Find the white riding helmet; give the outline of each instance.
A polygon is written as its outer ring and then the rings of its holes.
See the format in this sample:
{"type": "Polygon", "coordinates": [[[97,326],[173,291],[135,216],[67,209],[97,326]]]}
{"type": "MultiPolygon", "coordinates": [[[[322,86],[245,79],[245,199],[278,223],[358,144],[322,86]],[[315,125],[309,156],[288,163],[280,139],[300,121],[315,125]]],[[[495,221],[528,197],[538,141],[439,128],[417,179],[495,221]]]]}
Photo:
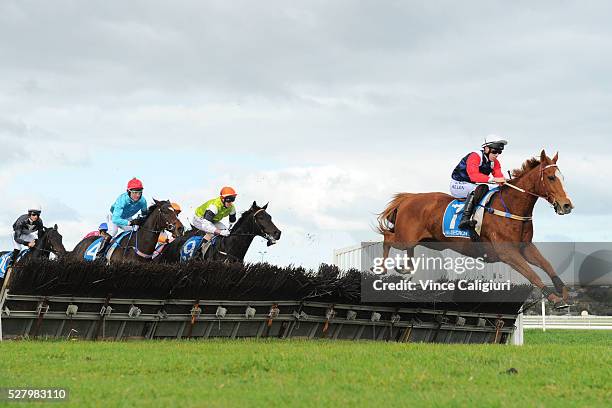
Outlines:
{"type": "Polygon", "coordinates": [[[37,204],[38,205],[34,205],[28,208],[28,212],[35,212],[40,213],[42,212],[42,208],[41,205],[37,204]]]}
{"type": "Polygon", "coordinates": [[[482,148],[486,147],[495,148],[493,149],[503,150],[504,148],[508,143],[506,140],[500,139],[499,140],[499,136],[493,134],[489,134],[485,139],[485,141],[482,145],[482,148]]]}

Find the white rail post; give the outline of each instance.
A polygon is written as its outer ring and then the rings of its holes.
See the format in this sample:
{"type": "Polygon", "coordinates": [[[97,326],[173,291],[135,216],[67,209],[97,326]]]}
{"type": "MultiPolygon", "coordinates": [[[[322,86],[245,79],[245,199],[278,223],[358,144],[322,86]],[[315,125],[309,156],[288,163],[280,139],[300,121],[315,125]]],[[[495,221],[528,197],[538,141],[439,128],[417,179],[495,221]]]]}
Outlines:
{"type": "Polygon", "coordinates": [[[541,304],[542,322],[542,330],[545,331],[546,331],[546,313],[545,304],[546,300],[544,299],[543,298],[541,304]]]}
{"type": "Polygon", "coordinates": [[[524,343],[524,332],[523,313],[519,313],[517,317],[515,324],[515,329],[511,339],[511,344],[514,345],[523,345],[524,343]]]}

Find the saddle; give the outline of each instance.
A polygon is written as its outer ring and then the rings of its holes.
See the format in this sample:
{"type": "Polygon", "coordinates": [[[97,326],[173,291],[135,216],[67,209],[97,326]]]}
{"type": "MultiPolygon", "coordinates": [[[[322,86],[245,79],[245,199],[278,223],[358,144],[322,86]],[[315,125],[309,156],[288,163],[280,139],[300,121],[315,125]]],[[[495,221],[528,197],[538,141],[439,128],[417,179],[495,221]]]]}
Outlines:
{"type": "MultiPolygon", "coordinates": [[[[459,229],[458,226],[461,221],[463,213],[463,208],[465,204],[465,199],[453,199],[447,206],[444,212],[442,225],[444,237],[475,238],[470,235],[470,231],[459,229]]],[[[476,206],[472,219],[476,221],[475,232],[478,237],[480,236],[485,208],[493,198],[494,194],[498,192],[500,188],[491,188],[485,195],[476,206]]]]}

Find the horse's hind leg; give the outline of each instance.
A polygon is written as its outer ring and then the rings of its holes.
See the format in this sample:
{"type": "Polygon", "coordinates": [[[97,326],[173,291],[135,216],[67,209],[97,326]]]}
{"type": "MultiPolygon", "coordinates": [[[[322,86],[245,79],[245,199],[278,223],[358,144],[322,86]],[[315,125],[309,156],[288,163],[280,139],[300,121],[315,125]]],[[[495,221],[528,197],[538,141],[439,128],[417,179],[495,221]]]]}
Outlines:
{"type": "Polygon", "coordinates": [[[563,281],[558,276],[549,261],[544,257],[533,243],[526,243],[525,247],[522,249],[522,253],[527,262],[544,270],[551,279],[557,292],[562,295],[564,301],[568,302],[569,292],[563,281]]]}
{"type": "MultiPolygon", "coordinates": [[[[386,234],[383,244],[383,251],[382,262],[383,274],[387,274],[387,269],[385,265],[385,262],[389,256],[390,251],[393,246],[399,249],[405,249],[407,253],[406,258],[406,262],[399,262],[394,268],[395,271],[402,274],[414,274],[414,268],[412,262],[414,255],[414,246],[411,246],[404,248],[397,244],[394,246],[391,241],[386,234]]],[[[399,261],[402,261],[401,257],[399,261]]]]}
{"type": "Polygon", "coordinates": [[[385,262],[388,257],[391,247],[391,245],[386,235],[385,235],[384,239],[383,244],[382,266],[383,271],[382,273],[383,275],[387,273],[387,269],[385,265],[385,262]]]}
{"type": "Polygon", "coordinates": [[[415,273],[415,269],[413,264],[414,252],[415,247],[413,245],[409,247],[405,248],[406,253],[405,258],[401,260],[400,264],[395,267],[396,272],[403,274],[411,274],[411,275],[415,273]]]}

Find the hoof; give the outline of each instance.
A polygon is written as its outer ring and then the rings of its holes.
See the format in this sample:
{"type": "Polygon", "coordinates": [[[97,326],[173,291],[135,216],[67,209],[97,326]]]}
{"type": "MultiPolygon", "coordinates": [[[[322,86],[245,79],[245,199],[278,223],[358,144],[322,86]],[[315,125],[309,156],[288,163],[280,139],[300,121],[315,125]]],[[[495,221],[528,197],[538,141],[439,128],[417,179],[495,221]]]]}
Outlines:
{"type": "Polygon", "coordinates": [[[547,300],[552,303],[556,305],[555,306],[560,303],[564,303],[562,299],[556,294],[554,293],[552,293],[548,295],[547,300]]]}
{"type": "Polygon", "coordinates": [[[569,298],[569,290],[564,286],[562,290],[562,297],[565,302],[568,302],[569,298]]]}
{"type": "Polygon", "coordinates": [[[387,274],[387,270],[386,269],[382,272],[377,272],[375,271],[375,267],[372,267],[368,270],[371,272],[377,275],[385,275],[387,274]]]}
{"type": "Polygon", "coordinates": [[[410,268],[403,268],[401,269],[396,267],[396,268],[393,269],[398,273],[404,275],[412,275],[415,273],[414,269],[410,268]]]}

